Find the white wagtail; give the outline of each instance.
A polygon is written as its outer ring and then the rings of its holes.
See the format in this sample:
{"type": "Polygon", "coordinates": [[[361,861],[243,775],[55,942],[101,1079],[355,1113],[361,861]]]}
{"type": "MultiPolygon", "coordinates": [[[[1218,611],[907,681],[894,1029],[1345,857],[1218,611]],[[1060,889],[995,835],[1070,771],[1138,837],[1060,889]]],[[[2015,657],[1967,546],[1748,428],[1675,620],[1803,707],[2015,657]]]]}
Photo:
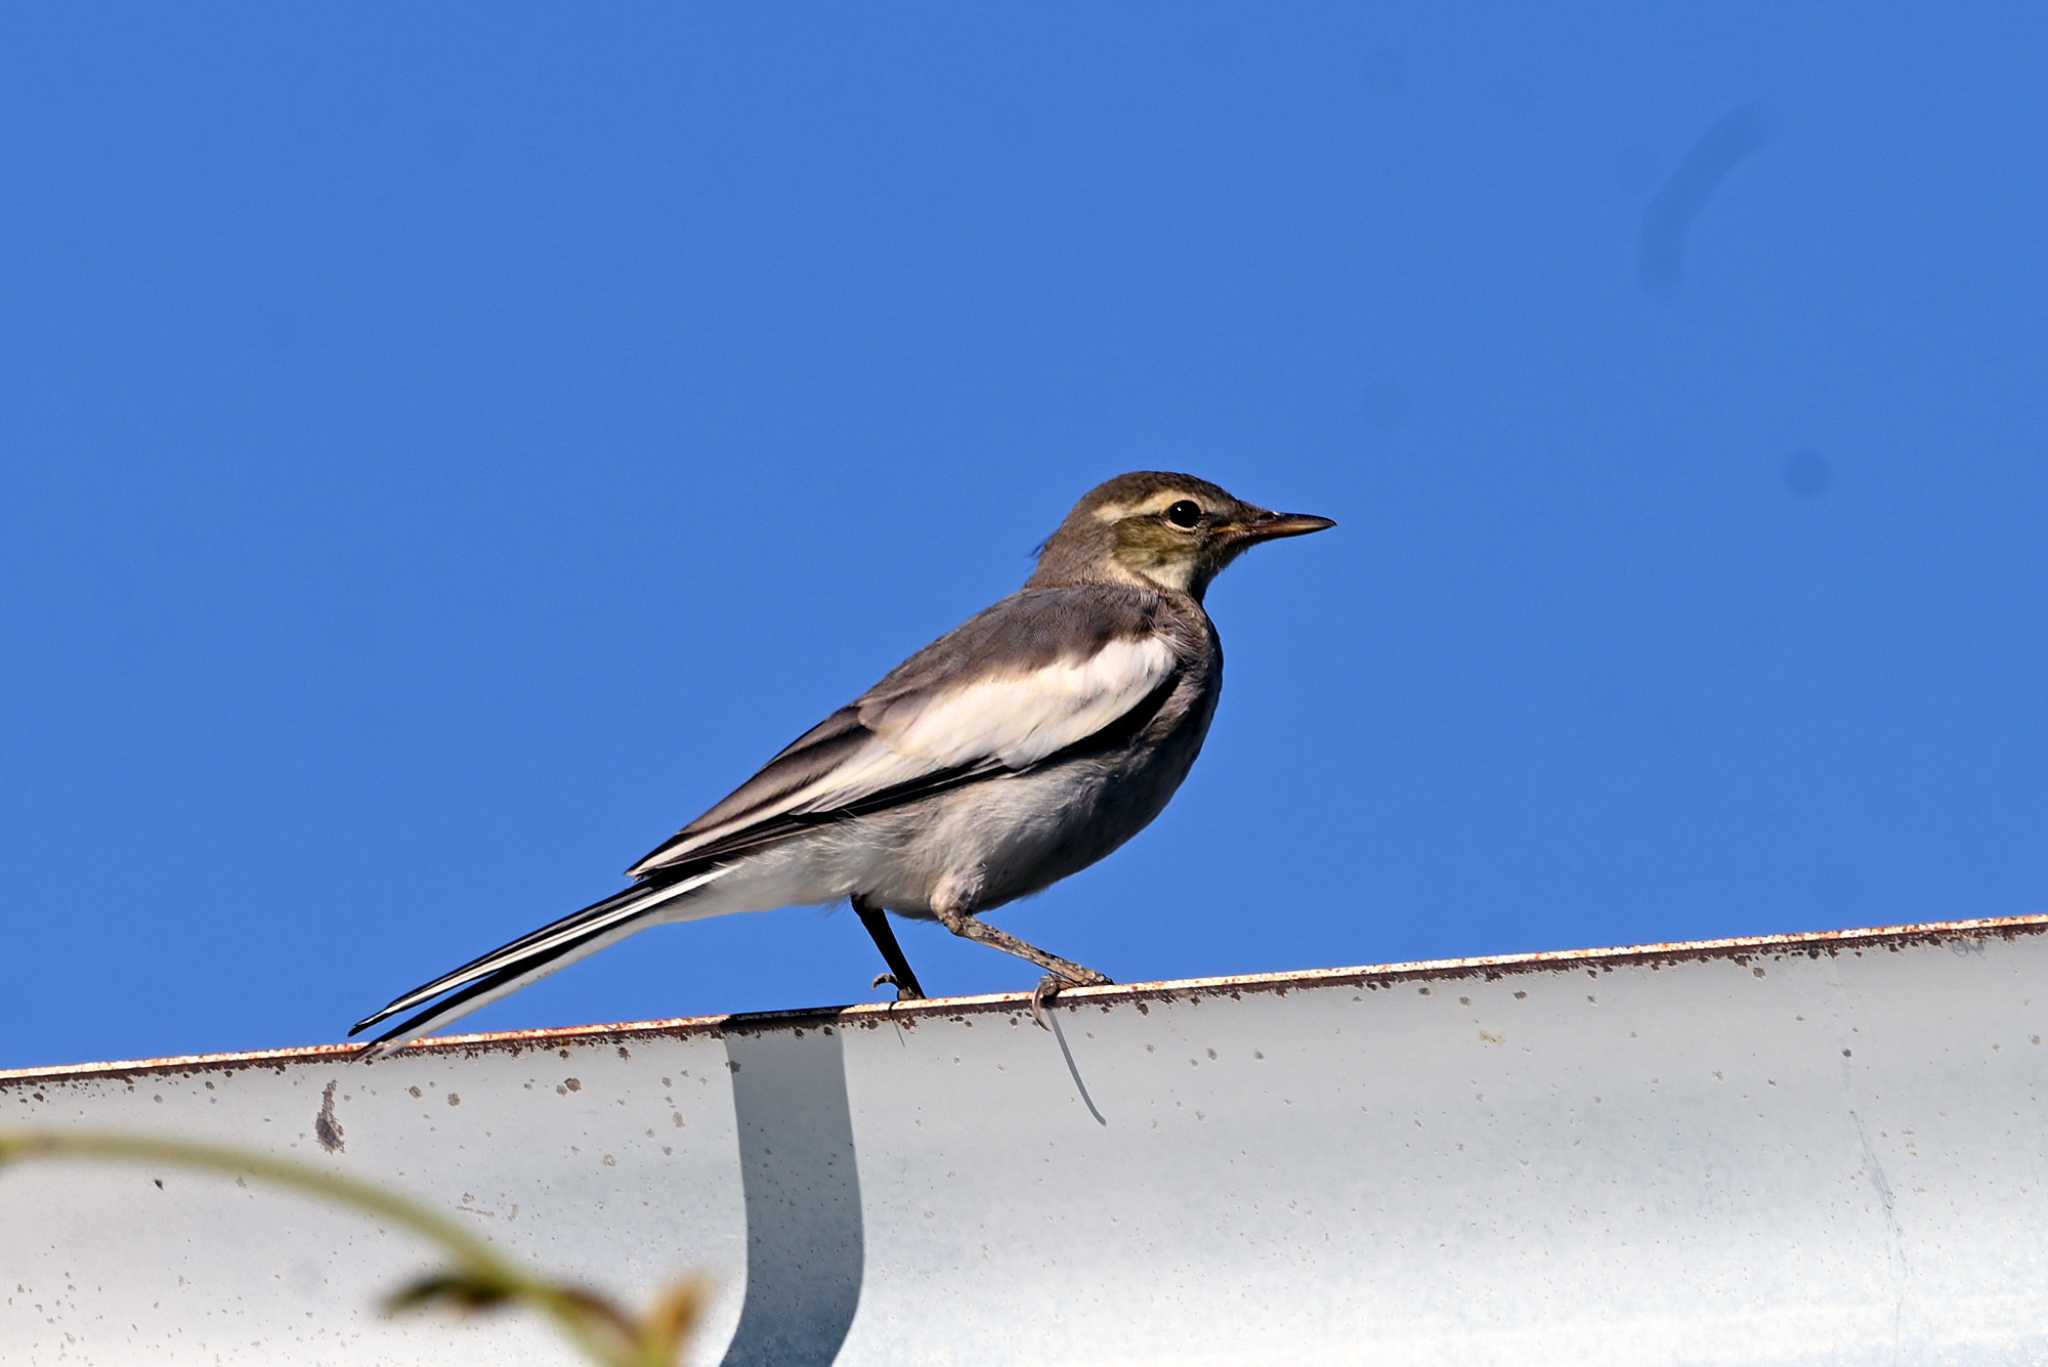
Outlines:
{"type": "Polygon", "coordinates": [[[397,1047],[626,936],[654,925],[847,898],[882,953],[901,997],[924,995],[884,914],[937,920],[955,934],[1002,949],[1049,970],[1032,1003],[1042,1025],[1042,1000],[1063,985],[1108,983],[1104,975],[1036,947],[982,920],[982,913],[1035,893],[1107,856],[1154,819],[1177,790],[1200,750],[1220,696],[1223,652],[1202,598],[1212,579],[1251,544],[1330,528],[1327,517],[1271,512],[1185,474],[1142,472],[1120,475],[1086,494],[1044,545],[1026,586],[912,656],[862,696],[798,738],[743,785],[626,871],[634,884],[404,994],[351,1028],[351,1036],[402,1012],[424,1008],[375,1040],[370,1051],[397,1047]]]}

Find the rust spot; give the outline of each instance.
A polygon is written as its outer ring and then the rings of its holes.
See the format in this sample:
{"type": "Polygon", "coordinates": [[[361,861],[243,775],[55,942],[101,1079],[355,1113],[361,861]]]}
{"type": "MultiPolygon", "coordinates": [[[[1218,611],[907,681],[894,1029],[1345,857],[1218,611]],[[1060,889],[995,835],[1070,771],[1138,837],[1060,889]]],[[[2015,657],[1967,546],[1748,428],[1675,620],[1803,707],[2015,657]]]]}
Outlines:
{"type": "Polygon", "coordinates": [[[1478,1032],[1479,1039],[1484,1043],[1491,1045],[1498,1045],[1504,1043],[1505,1035],[1482,1028],[1478,1032]]]}
{"type": "Polygon", "coordinates": [[[421,1090],[416,1084],[408,1087],[407,1091],[412,1098],[417,1099],[421,1098],[423,1094],[421,1090]]]}
{"type": "Polygon", "coordinates": [[[580,1081],[577,1077],[572,1076],[564,1079],[563,1086],[568,1092],[578,1092],[582,1089],[582,1085],[580,1081]]]}
{"type": "Polygon", "coordinates": [[[1525,990],[1516,990],[1513,995],[1515,999],[1520,1000],[1526,999],[1528,994],[1525,990]]]}
{"type": "Polygon", "coordinates": [[[446,1103],[451,1107],[458,1107],[461,1103],[459,1094],[451,1091],[446,1098],[446,1103]]]}
{"type": "Polygon", "coordinates": [[[335,1113],[335,1098],[337,1083],[330,1080],[323,1089],[322,1102],[313,1124],[315,1136],[323,1148],[330,1153],[343,1151],[344,1147],[344,1131],[335,1113]]]}
{"type": "Polygon", "coordinates": [[[617,1056],[622,1060],[630,1060],[631,1056],[630,1050],[625,1045],[619,1045],[616,1050],[617,1056]]]}
{"type": "Polygon", "coordinates": [[[1753,978],[1761,979],[1765,977],[1766,973],[1763,967],[1759,966],[1754,966],[1751,970],[1753,978]]]}

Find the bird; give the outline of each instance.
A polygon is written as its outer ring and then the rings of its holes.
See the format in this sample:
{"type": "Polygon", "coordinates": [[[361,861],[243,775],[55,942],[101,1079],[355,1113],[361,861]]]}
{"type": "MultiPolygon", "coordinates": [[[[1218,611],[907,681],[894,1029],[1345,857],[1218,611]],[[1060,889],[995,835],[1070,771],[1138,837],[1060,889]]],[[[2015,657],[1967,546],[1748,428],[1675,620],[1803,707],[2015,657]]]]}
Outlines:
{"type": "Polygon", "coordinates": [[[925,995],[887,916],[936,921],[955,935],[1011,953],[1047,971],[1030,1002],[1041,1026],[1046,1004],[1064,986],[1109,983],[1108,976],[1031,944],[983,919],[985,913],[1036,893],[1106,857],[1154,820],[1182,784],[1204,743],[1221,693],[1224,652],[1203,600],[1212,580],[1252,545],[1332,528],[1330,517],[1269,511],[1189,474],[1145,470],[1116,476],[1086,493],[1038,550],[1035,568],[1022,587],[924,648],[772,757],[755,775],[626,870],[630,885],[402,994],[352,1027],[351,1038],[404,1012],[414,1013],[368,1043],[362,1058],[389,1052],[646,927],[795,905],[849,902],[880,952],[900,1001],[925,995]]]}

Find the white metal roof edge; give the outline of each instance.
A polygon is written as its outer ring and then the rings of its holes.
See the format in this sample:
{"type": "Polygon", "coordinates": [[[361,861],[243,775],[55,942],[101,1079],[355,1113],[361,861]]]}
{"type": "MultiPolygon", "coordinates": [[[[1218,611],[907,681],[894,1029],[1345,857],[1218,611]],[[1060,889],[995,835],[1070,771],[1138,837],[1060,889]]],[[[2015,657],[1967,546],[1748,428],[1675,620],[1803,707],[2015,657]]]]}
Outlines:
{"type": "MultiPolygon", "coordinates": [[[[1059,995],[1058,1003],[1110,1005],[1176,998],[1271,993],[1406,980],[1592,970],[1634,963],[1722,959],[1740,962],[1751,956],[1815,955],[1876,946],[1895,948],[1960,939],[2009,938],[2048,932],[2048,913],[1751,936],[1429,960],[1071,988],[1059,995]]],[[[1028,1011],[1030,993],[1015,992],[544,1028],[433,1037],[413,1044],[405,1052],[464,1053],[555,1048],[571,1043],[624,1041],[636,1037],[853,1025],[914,1024],[919,1017],[1028,1011]]],[[[362,1044],[345,1042],[262,1050],[108,1061],[0,1070],[0,1088],[133,1074],[237,1069],[350,1059],[362,1044]]]]}

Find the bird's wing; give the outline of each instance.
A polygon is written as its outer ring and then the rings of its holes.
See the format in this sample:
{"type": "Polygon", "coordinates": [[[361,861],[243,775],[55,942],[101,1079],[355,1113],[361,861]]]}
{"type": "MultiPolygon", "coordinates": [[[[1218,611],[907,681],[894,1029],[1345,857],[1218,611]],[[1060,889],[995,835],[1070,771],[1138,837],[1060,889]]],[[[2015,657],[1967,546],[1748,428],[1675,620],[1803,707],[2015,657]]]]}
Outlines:
{"type": "Polygon", "coordinates": [[[757,847],[822,820],[878,811],[987,774],[1019,771],[1090,740],[1160,695],[1179,668],[1179,652],[1156,618],[1157,596],[1111,586],[1026,590],[990,608],[908,660],[865,695],[792,743],[749,781],[627,871],[636,878],[757,847]]]}

